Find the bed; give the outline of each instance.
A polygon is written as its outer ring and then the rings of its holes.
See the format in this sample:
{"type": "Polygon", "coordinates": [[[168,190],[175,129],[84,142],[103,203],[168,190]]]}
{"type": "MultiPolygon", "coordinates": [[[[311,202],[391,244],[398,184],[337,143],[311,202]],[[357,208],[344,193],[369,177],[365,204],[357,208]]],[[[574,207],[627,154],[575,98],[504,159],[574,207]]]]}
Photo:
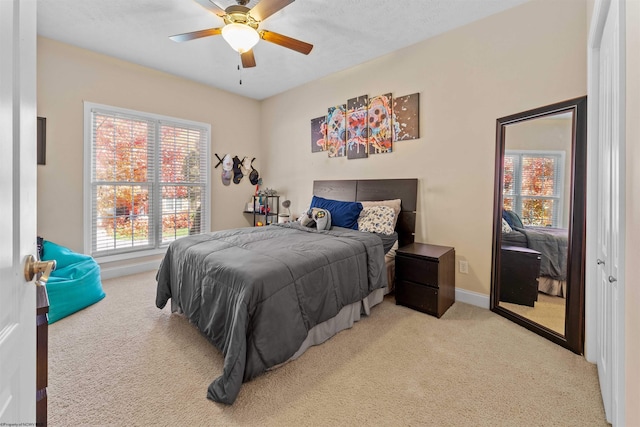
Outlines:
{"type": "Polygon", "coordinates": [[[547,294],[566,298],[567,263],[568,251],[568,229],[545,227],[525,226],[517,222],[519,218],[515,219],[511,215],[512,223],[506,220],[503,214],[503,219],[509,223],[509,227],[503,227],[502,240],[502,246],[516,246],[529,248],[541,253],[540,274],[538,281],[538,291],[547,294]]]}
{"type": "MultiPolygon", "coordinates": [[[[220,231],[181,238],[171,244],[158,271],[156,305],[162,309],[171,299],[171,310],[188,318],[224,355],[223,373],[208,386],[207,398],[230,405],[236,400],[242,384],[266,371],[298,357],[310,346],[321,343],[341,330],[348,328],[372,307],[380,302],[389,290],[389,275],[383,240],[377,234],[337,227],[326,230],[314,230],[296,223],[220,231]]],[[[395,228],[399,245],[411,243],[414,239],[417,179],[314,181],[315,196],[345,202],[402,199],[395,228]]]]}

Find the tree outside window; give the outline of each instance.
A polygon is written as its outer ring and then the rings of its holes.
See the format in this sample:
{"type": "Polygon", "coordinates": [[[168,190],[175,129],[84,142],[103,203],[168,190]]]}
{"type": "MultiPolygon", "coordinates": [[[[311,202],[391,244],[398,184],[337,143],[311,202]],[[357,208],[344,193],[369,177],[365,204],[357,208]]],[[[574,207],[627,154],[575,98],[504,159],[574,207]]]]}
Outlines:
{"type": "Polygon", "coordinates": [[[180,237],[205,231],[203,218],[208,187],[208,172],[207,151],[209,131],[207,127],[144,116],[142,112],[135,115],[101,108],[91,108],[91,153],[92,198],[91,203],[92,231],[91,252],[94,256],[158,248],[180,237]]]}
{"type": "Polygon", "coordinates": [[[564,152],[513,151],[507,150],[504,157],[503,196],[503,208],[517,213],[521,218],[524,225],[535,226],[547,226],[558,227],[561,221],[561,204],[564,179],[563,172],[564,152]]]}

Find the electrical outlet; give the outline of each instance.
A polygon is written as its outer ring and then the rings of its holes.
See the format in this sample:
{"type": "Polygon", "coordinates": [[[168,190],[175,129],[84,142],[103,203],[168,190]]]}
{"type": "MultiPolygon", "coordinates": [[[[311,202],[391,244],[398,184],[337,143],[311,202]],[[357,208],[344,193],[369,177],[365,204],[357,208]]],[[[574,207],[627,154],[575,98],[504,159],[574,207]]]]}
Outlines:
{"type": "Polygon", "coordinates": [[[468,274],[468,262],[465,260],[460,260],[459,263],[459,269],[460,273],[464,274],[468,274]]]}

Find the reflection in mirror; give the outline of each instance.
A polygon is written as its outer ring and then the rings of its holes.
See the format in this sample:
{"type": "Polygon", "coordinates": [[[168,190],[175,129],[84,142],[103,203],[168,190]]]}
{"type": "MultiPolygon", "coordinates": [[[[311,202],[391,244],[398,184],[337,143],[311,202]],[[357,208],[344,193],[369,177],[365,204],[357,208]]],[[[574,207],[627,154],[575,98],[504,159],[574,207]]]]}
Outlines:
{"type": "Polygon", "coordinates": [[[586,97],[580,97],[497,119],[491,300],[491,310],[578,354],[583,353],[584,335],[584,268],[586,220],[586,97]]]}
{"type": "Polygon", "coordinates": [[[505,308],[563,335],[565,331],[567,260],[569,226],[573,116],[573,110],[505,125],[502,189],[503,197],[503,220],[501,248],[501,290],[499,304],[505,308]]]}

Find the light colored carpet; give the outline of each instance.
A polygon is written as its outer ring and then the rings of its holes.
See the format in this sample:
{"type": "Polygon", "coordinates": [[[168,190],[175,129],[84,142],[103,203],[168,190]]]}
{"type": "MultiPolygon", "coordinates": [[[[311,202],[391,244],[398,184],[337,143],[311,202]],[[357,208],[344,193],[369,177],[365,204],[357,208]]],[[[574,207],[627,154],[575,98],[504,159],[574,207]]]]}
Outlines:
{"type": "Polygon", "coordinates": [[[458,302],[440,319],[396,305],[390,296],[354,327],[307,351],[302,357],[244,384],[234,405],[228,406],[206,400],[207,385],[221,373],[223,357],[185,318],[156,308],[154,272],[104,281],[105,300],[49,326],[49,421],[52,426],[124,425],[129,426],[327,426],[332,425],[415,426],[606,426],[595,367],[580,357],[487,310],[458,302]]]}
{"type": "Polygon", "coordinates": [[[500,302],[500,305],[509,310],[564,335],[565,331],[565,323],[566,299],[564,298],[549,295],[539,292],[538,299],[532,307],[510,303],[500,302]]]}

